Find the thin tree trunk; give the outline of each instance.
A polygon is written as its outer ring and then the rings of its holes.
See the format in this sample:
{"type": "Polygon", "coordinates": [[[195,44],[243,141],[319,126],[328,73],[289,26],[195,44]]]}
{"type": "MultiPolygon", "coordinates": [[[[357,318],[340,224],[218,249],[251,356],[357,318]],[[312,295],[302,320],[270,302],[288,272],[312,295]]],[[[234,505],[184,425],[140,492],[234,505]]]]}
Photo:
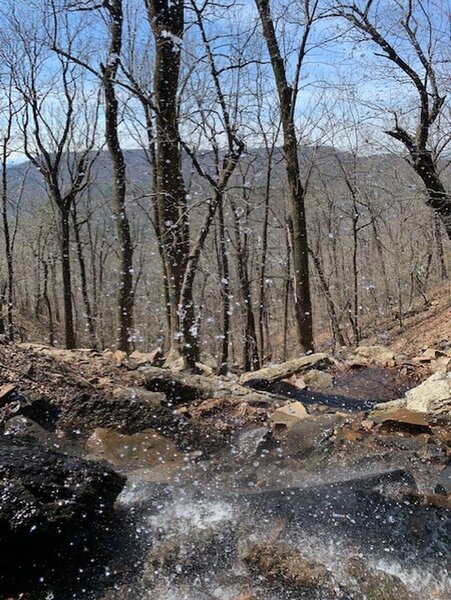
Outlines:
{"type": "Polygon", "coordinates": [[[265,286],[267,259],[268,237],[270,198],[272,165],[272,150],[268,157],[268,164],[265,188],[265,195],[264,216],[262,236],[262,244],[259,287],[258,318],[258,323],[260,350],[260,356],[262,360],[265,355],[265,327],[266,313],[265,290],[265,286]]]}
{"type": "Polygon", "coordinates": [[[222,337],[219,366],[219,374],[226,374],[228,370],[229,354],[230,328],[231,314],[230,291],[230,272],[228,258],[225,226],[223,200],[219,202],[218,211],[219,233],[218,255],[221,279],[220,285],[222,304],[222,337]]]}
{"type": "Polygon", "coordinates": [[[72,218],[74,230],[76,246],[80,272],[80,279],[83,302],[85,307],[86,319],[91,347],[95,349],[97,345],[96,342],[95,325],[91,307],[91,304],[88,291],[86,269],[82,243],[80,233],[80,225],[77,220],[77,213],[75,203],[72,209],[72,218]]]}
{"type": "Polygon", "coordinates": [[[131,239],[130,227],[125,207],[126,197],[126,169],[124,157],[120,143],[118,130],[119,124],[119,106],[115,88],[115,83],[122,46],[122,33],[123,23],[122,0],[111,0],[106,5],[110,13],[110,39],[107,62],[102,74],[102,80],[105,102],[105,133],[107,146],[112,162],[112,208],[115,221],[120,261],[120,273],[118,303],[118,325],[117,345],[119,349],[125,352],[129,353],[133,323],[134,290],[133,285],[133,247],[131,239]]]}
{"type": "Polygon", "coordinates": [[[7,147],[9,139],[9,131],[8,136],[4,138],[2,148],[2,207],[3,229],[5,245],[5,251],[7,270],[7,289],[6,293],[7,315],[7,325],[8,339],[13,342],[14,334],[13,311],[13,287],[14,281],[13,258],[11,239],[9,225],[7,200],[8,200],[7,162],[7,147]]]}
{"type": "Polygon", "coordinates": [[[291,247],[289,226],[286,227],[286,254],[287,258],[286,271],[286,278],[284,298],[283,330],[283,361],[288,360],[288,340],[289,318],[289,301],[291,289],[291,247]]]}
{"type": "Polygon", "coordinates": [[[49,322],[49,342],[50,346],[54,347],[54,328],[53,313],[48,293],[48,288],[49,270],[47,262],[43,260],[44,281],[43,290],[43,297],[47,310],[49,322]]]}
{"type": "Polygon", "coordinates": [[[74,324],[72,298],[72,281],[71,274],[70,251],[69,207],[60,204],[61,222],[61,260],[63,287],[64,324],[65,330],[65,345],[67,349],[74,349],[76,346],[76,338],[74,324]]]}
{"type": "Polygon", "coordinates": [[[440,276],[442,280],[446,280],[448,277],[444,253],[442,234],[442,224],[440,219],[438,215],[434,213],[434,232],[436,244],[436,249],[439,261],[440,269],[440,276]]]}
{"type": "Polygon", "coordinates": [[[230,201],[234,218],[234,232],[236,252],[238,278],[240,285],[241,305],[244,322],[243,349],[243,368],[245,372],[260,368],[260,361],[258,351],[258,344],[252,299],[252,294],[248,268],[248,251],[247,236],[245,233],[242,240],[240,222],[236,205],[232,199],[230,201]]]}
{"type": "MultiPolygon", "coordinates": [[[[312,305],[310,292],[309,269],[308,242],[305,209],[305,191],[301,181],[294,117],[295,91],[288,84],[284,61],[281,55],[270,11],[269,0],[256,0],[256,4],[259,11],[263,32],[267,45],[277,86],[281,115],[290,209],[290,216],[292,237],[293,287],[299,343],[303,352],[313,351],[313,328],[312,305]]],[[[308,30],[306,30],[303,42],[305,43],[308,30]]]]}
{"type": "Polygon", "coordinates": [[[312,252],[311,253],[312,260],[317,272],[321,288],[325,297],[329,315],[334,339],[336,343],[341,347],[346,345],[341,329],[335,306],[324,272],[320,258],[312,252]]]}

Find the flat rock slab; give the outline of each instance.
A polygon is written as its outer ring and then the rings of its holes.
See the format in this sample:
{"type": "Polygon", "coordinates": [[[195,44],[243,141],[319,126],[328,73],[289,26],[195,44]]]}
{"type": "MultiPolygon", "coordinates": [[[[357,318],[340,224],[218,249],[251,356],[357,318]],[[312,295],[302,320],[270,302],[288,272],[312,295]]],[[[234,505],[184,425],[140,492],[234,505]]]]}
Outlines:
{"type": "Polygon", "coordinates": [[[220,377],[195,374],[185,371],[175,371],[164,368],[150,367],[142,371],[142,384],[148,391],[163,393],[169,406],[174,406],[195,401],[231,397],[239,398],[254,403],[261,401],[262,403],[281,399],[272,394],[255,392],[235,381],[220,377]]]}
{"type": "Polygon", "coordinates": [[[366,552],[370,540],[372,554],[385,559],[388,547],[392,556],[413,566],[422,560],[425,566],[429,560],[431,565],[443,564],[451,554],[451,533],[449,529],[450,511],[435,506],[410,503],[408,497],[417,493],[415,480],[407,470],[399,469],[345,480],[303,487],[280,489],[247,493],[242,496],[255,518],[275,519],[280,518],[288,520],[294,531],[298,529],[306,534],[316,535],[318,531],[327,532],[332,536],[344,539],[366,552]]]}
{"type": "Polygon", "coordinates": [[[431,433],[431,428],[428,421],[421,413],[409,410],[406,408],[396,408],[394,409],[390,409],[385,412],[381,411],[377,416],[375,420],[376,423],[380,423],[384,428],[393,430],[397,429],[406,430],[412,433],[431,433]]]}
{"type": "Polygon", "coordinates": [[[322,370],[326,369],[335,365],[335,362],[331,356],[325,353],[316,353],[288,361],[280,364],[276,364],[256,371],[245,373],[240,377],[239,384],[244,385],[258,389],[263,389],[268,385],[274,382],[292,377],[294,375],[305,373],[311,369],[322,370]]]}

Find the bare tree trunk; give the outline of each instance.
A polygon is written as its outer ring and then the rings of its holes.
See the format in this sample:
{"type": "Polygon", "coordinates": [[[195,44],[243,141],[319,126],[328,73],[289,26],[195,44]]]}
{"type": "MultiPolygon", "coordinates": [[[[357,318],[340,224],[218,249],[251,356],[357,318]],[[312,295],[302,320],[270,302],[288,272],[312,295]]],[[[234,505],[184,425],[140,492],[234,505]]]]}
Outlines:
{"type": "MultiPolygon", "coordinates": [[[[242,237],[240,221],[236,204],[232,199],[230,199],[234,220],[234,225],[233,229],[234,233],[236,253],[238,278],[240,283],[241,307],[244,320],[243,351],[243,368],[245,372],[260,369],[260,360],[258,352],[258,344],[253,307],[251,285],[248,268],[248,243],[246,231],[242,237]]],[[[245,218],[247,223],[249,202],[245,198],[246,206],[245,218]]]]}
{"type": "Polygon", "coordinates": [[[44,276],[43,293],[43,297],[45,305],[46,305],[49,322],[49,342],[50,346],[54,347],[54,328],[53,313],[48,293],[48,286],[49,272],[47,260],[43,259],[42,261],[43,265],[44,276]]]}
{"type": "Polygon", "coordinates": [[[107,62],[102,71],[102,80],[105,102],[105,133],[108,150],[112,161],[113,174],[112,183],[112,208],[115,219],[116,231],[120,261],[120,275],[118,301],[118,327],[117,344],[119,349],[128,353],[130,349],[131,336],[133,324],[133,307],[134,303],[133,276],[133,247],[131,239],[130,227],[125,207],[126,197],[126,169],[124,157],[120,143],[118,131],[119,121],[119,106],[115,88],[115,83],[122,47],[122,37],[123,21],[122,0],[112,0],[105,4],[110,14],[110,38],[107,62]]]}
{"type": "Polygon", "coordinates": [[[287,225],[286,232],[286,255],[287,259],[286,270],[286,279],[284,295],[284,303],[283,326],[283,359],[285,362],[288,358],[288,338],[289,316],[289,301],[291,289],[291,247],[289,225],[287,225]]]}
{"type": "Polygon", "coordinates": [[[86,270],[85,260],[83,250],[83,246],[80,234],[80,224],[78,223],[76,206],[74,203],[72,210],[72,218],[74,230],[76,246],[80,272],[80,279],[83,302],[85,307],[86,319],[91,347],[95,349],[97,345],[96,341],[95,326],[88,290],[86,270]]]}
{"type": "Polygon", "coordinates": [[[338,318],[334,302],[326,279],[321,261],[318,255],[311,251],[311,256],[319,278],[320,286],[323,292],[326,301],[334,339],[335,343],[342,347],[346,345],[341,329],[340,322],[338,318]]]}
{"type": "Polygon", "coordinates": [[[436,213],[434,213],[434,233],[436,245],[436,249],[439,261],[440,267],[440,275],[442,280],[447,280],[448,276],[445,260],[444,253],[442,234],[442,224],[440,219],[436,213]]]}
{"type": "Polygon", "coordinates": [[[358,222],[359,216],[357,207],[354,199],[353,199],[352,232],[353,247],[352,252],[352,278],[353,282],[352,301],[352,308],[350,314],[350,318],[353,331],[355,344],[358,345],[360,341],[359,312],[359,296],[358,273],[358,222]]]}
{"type": "MultiPolygon", "coordinates": [[[[14,280],[13,257],[12,247],[8,215],[8,193],[7,170],[8,147],[9,137],[9,130],[7,136],[3,139],[2,150],[2,188],[1,192],[2,200],[2,210],[3,228],[5,247],[5,251],[7,270],[7,289],[6,293],[7,315],[7,331],[9,340],[13,342],[14,334],[13,309],[13,288],[14,280]]],[[[8,131],[12,125],[9,124],[8,131]]]]}
{"type": "Polygon", "coordinates": [[[265,196],[264,215],[262,237],[262,245],[260,271],[259,290],[258,315],[258,323],[260,356],[262,360],[265,355],[265,327],[266,315],[265,288],[267,257],[269,216],[271,183],[272,165],[272,153],[272,149],[268,156],[268,162],[265,187],[265,196]]]}
{"type": "MultiPolygon", "coordinates": [[[[297,90],[290,87],[288,83],[284,62],[281,55],[268,0],[255,0],[260,16],[264,35],[267,45],[277,86],[282,122],[283,135],[290,208],[290,217],[292,236],[293,286],[299,343],[303,352],[313,351],[313,328],[312,305],[310,292],[309,269],[308,242],[305,209],[305,191],[301,181],[294,117],[294,108],[297,90]]],[[[309,30],[306,26],[303,42],[304,50],[309,30]]],[[[302,46],[298,57],[302,63],[302,46]]]]}
{"type": "Polygon", "coordinates": [[[68,206],[61,206],[61,263],[62,269],[63,291],[64,318],[65,336],[65,344],[67,349],[72,349],[76,347],[76,337],[74,325],[72,298],[72,285],[70,255],[70,241],[69,210],[68,206]]]}
{"type": "Polygon", "coordinates": [[[161,248],[164,256],[169,295],[170,323],[170,354],[177,355],[182,351],[190,368],[194,368],[196,362],[199,358],[199,349],[195,330],[192,288],[185,289],[182,300],[182,289],[187,258],[189,254],[189,231],[184,210],[186,206],[186,193],[181,170],[181,157],[178,132],[178,110],[177,101],[180,66],[180,45],[174,42],[183,38],[184,24],[184,0],[175,0],[169,5],[153,0],[146,0],[150,21],[155,39],[154,95],[156,110],[156,172],[157,198],[161,248]]]}
{"type": "Polygon", "coordinates": [[[219,367],[219,374],[226,374],[228,370],[230,333],[231,312],[230,293],[230,272],[228,259],[224,213],[223,198],[218,206],[219,241],[218,248],[218,255],[221,280],[220,285],[222,304],[222,336],[219,367]]]}

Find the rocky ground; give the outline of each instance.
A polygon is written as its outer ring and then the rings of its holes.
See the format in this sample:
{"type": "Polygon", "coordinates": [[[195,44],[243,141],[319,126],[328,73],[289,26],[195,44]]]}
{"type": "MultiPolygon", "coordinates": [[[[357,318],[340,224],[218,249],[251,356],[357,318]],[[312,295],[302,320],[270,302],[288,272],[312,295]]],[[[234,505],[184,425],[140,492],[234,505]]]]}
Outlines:
{"type": "Polygon", "coordinates": [[[199,374],[186,374],[178,363],[164,366],[161,353],[133,353],[129,358],[120,352],[64,351],[33,344],[0,345],[0,536],[4,568],[0,577],[0,598],[105,598],[163,598],[254,600],[258,598],[344,598],[384,600],[420,598],[413,587],[405,584],[414,559],[423,563],[428,575],[427,591],[431,598],[446,598],[450,536],[451,350],[443,341],[409,356],[383,346],[366,346],[334,356],[323,353],[302,357],[255,372],[216,377],[212,365],[199,365],[199,374]],[[407,575],[401,578],[383,565],[385,548],[400,560],[407,575]],[[333,546],[347,541],[342,561],[332,560],[323,532],[332,532],[333,546]]]}

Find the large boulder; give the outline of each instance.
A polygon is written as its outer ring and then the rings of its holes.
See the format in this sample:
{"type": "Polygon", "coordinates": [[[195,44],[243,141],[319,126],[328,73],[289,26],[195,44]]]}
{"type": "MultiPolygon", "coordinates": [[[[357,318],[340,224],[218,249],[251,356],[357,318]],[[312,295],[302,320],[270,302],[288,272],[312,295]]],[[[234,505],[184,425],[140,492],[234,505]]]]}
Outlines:
{"type": "Polygon", "coordinates": [[[305,373],[313,369],[318,370],[324,370],[334,365],[335,363],[332,357],[325,353],[314,353],[282,363],[269,366],[256,371],[245,373],[240,377],[239,384],[246,385],[259,389],[263,389],[272,383],[297,375],[305,373]]]}
{"type": "Polygon", "coordinates": [[[148,391],[164,393],[168,406],[173,406],[198,400],[204,400],[224,398],[242,398],[246,401],[254,403],[266,403],[280,398],[272,394],[255,392],[235,381],[220,377],[195,374],[188,371],[175,371],[164,368],[153,367],[144,370],[142,374],[142,384],[148,391]]]}
{"type": "Polygon", "coordinates": [[[403,398],[390,402],[376,405],[368,417],[377,420],[381,413],[385,413],[389,410],[402,409],[438,416],[451,417],[451,373],[439,372],[435,373],[418,386],[408,391],[403,398]]]}
{"type": "Polygon", "coordinates": [[[346,361],[349,366],[354,367],[358,367],[377,366],[385,368],[395,367],[402,362],[402,357],[398,357],[392,350],[383,346],[376,345],[372,346],[361,346],[357,347],[352,355],[346,361]]]}
{"type": "Polygon", "coordinates": [[[340,425],[347,419],[345,415],[338,413],[329,414],[320,414],[308,416],[306,418],[300,419],[295,423],[285,432],[280,432],[280,442],[283,453],[287,456],[291,456],[304,458],[315,452],[320,452],[325,448],[335,432],[336,427],[340,425]]]}
{"type": "Polygon", "coordinates": [[[125,482],[124,478],[105,466],[44,449],[36,445],[26,445],[20,446],[3,443],[0,447],[0,552],[2,556],[2,567],[0,571],[0,593],[11,593],[17,585],[33,586],[40,579],[55,576],[55,572],[70,561],[74,565],[84,552],[84,546],[101,524],[112,515],[113,505],[125,482]]]}

